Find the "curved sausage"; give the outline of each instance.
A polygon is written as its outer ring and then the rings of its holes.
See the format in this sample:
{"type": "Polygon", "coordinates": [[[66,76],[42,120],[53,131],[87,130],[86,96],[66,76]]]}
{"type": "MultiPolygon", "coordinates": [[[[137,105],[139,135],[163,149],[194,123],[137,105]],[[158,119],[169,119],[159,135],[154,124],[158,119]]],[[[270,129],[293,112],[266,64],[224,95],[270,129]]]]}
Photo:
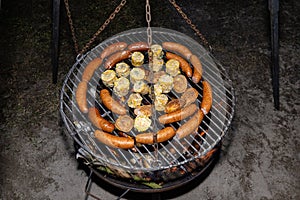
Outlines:
{"type": "MultiPolygon", "coordinates": [[[[162,129],[157,132],[157,141],[158,143],[166,141],[174,136],[176,132],[175,132],[174,128],[170,127],[165,127],[167,128],[162,129]]],[[[153,133],[141,133],[136,136],[136,142],[144,144],[153,144],[154,142],[153,137],[153,133]]]]}
{"type": "Polygon", "coordinates": [[[163,48],[169,51],[170,51],[174,52],[179,53],[184,56],[188,61],[192,55],[192,52],[185,46],[175,42],[163,42],[162,45],[163,48]]]}
{"type": "Polygon", "coordinates": [[[192,79],[192,80],[194,83],[198,83],[201,80],[203,71],[202,66],[202,65],[199,59],[196,55],[192,55],[190,58],[190,61],[194,68],[192,79]]]}
{"type": "Polygon", "coordinates": [[[94,73],[95,70],[101,65],[102,61],[102,59],[100,58],[96,58],[94,59],[89,63],[88,64],[84,70],[82,76],[82,81],[84,81],[89,82],[94,73]]]}
{"type": "Polygon", "coordinates": [[[184,92],[180,98],[181,99],[185,101],[185,105],[183,106],[187,106],[190,105],[190,104],[195,102],[198,96],[198,91],[194,88],[190,88],[188,89],[184,92]]]}
{"type": "Polygon", "coordinates": [[[135,42],[137,43],[133,43],[129,45],[127,49],[132,52],[137,51],[145,51],[149,50],[149,45],[145,42],[135,42]]]}
{"type": "Polygon", "coordinates": [[[88,113],[87,95],[87,82],[83,81],[82,81],[78,84],[75,96],[76,100],[77,103],[80,111],[84,113],[88,113]]]}
{"type": "Polygon", "coordinates": [[[200,124],[203,119],[204,115],[202,111],[200,110],[198,110],[189,120],[178,128],[176,132],[176,137],[179,139],[183,138],[192,133],[200,124]]]}
{"type": "Polygon", "coordinates": [[[122,51],[123,50],[127,47],[127,43],[123,42],[118,42],[114,43],[108,46],[101,52],[100,57],[101,59],[105,59],[104,58],[109,56],[114,53],[118,51],[122,51]]]}
{"type": "Polygon", "coordinates": [[[130,51],[125,50],[123,51],[119,51],[115,53],[108,57],[104,64],[104,67],[107,69],[111,69],[114,65],[123,60],[129,58],[129,57],[131,53],[130,51]]]}
{"type": "Polygon", "coordinates": [[[113,99],[111,95],[110,94],[109,90],[105,89],[102,89],[100,92],[100,98],[105,106],[107,108],[113,112],[120,115],[124,115],[126,114],[126,110],[125,107],[120,104],[120,103],[113,99]]]}
{"type": "Polygon", "coordinates": [[[96,138],[97,139],[104,144],[105,144],[111,147],[118,148],[126,149],[133,148],[134,146],[134,139],[127,137],[121,137],[109,134],[109,133],[99,130],[95,130],[94,134],[96,138]]]}
{"type": "Polygon", "coordinates": [[[207,81],[204,81],[202,82],[203,86],[203,96],[201,104],[201,108],[202,112],[206,115],[210,110],[212,106],[212,89],[210,85],[207,81]]]}
{"type": "Polygon", "coordinates": [[[187,61],[178,55],[174,54],[170,52],[166,52],[166,57],[169,61],[169,59],[173,59],[177,60],[180,64],[181,71],[182,70],[185,74],[188,78],[192,77],[192,73],[193,73],[192,69],[187,61]]]}
{"type": "Polygon", "coordinates": [[[197,104],[192,104],[180,110],[178,110],[174,112],[162,115],[159,117],[158,118],[159,122],[162,124],[167,124],[179,121],[184,119],[193,114],[198,109],[196,105],[197,104]]]}
{"type": "Polygon", "coordinates": [[[97,108],[93,107],[92,106],[89,110],[88,116],[93,125],[102,130],[106,132],[111,132],[113,131],[115,127],[114,124],[113,124],[105,119],[101,116],[99,110],[97,108]]]}

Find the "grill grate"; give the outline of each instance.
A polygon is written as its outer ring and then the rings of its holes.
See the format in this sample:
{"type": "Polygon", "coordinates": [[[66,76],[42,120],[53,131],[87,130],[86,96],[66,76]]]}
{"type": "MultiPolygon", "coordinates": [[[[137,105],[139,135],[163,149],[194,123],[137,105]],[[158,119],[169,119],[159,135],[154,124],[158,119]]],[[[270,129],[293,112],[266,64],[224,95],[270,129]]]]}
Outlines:
{"type": "MultiPolygon", "coordinates": [[[[104,48],[113,43],[123,41],[129,44],[132,43],[146,40],[147,33],[145,28],[141,28],[131,30],[121,33],[106,40],[77,60],[70,70],[63,84],[60,100],[60,111],[64,122],[68,131],[74,139],[81,147],[88,156],[92,157],[94,162],[104,166],[108,166],[113,169],[122,169],[128,172],[154,171],[178,167],[184,171],[188,171],[183,165],[205,155],[210,151],[220,142],[227,131],[233,117],[235,100],[232,85],[223,67],[202,46],[192,39],[185,35],[172,30],[159,28],[152,28],[153,36],[153,43],[161,44],[162,42],[169,41],[177,42],[186,46],[201,60],[203,68],[203,78],[210,83],[213,91],[213,104],[209,115],[206,116],[202,123],[201,131],[205,131],[205,137],[200,135],[197,140],[192,134],[183,139],[179,140],[174,137],[172,140],[159,144],[158,155],[158,160],[156,160],[156,155],[152,145],[142,145],[138,148],[126,150],[120,149],[114,149],[104,145],[97,141],[92,134],[94,130],[86,115],[83,115],[78,109],[75,98],[75,92],[83,71],[89,62],[101,54],[104,48]],[[158,165],[153,165],[154,161],[159,161],[158,165]]],[[[105,69],[98,67],[88,85],[88,106],[96,105],[100,108],[102,114],[114,122],[111,111],[106,109],[97,98],[99,91],[97,87],[100,75],[105,69]]],[[[202,84],[195,85],[190,82],[195,89],[202,92],[202,84]]],[[[201,102],[201,93],[199,92],[200,99],[197,99],[199,105],[201,102]]],[[[177,123],[178,127],[182,121],[177,123]]],[[[130,134],[135,135],[134,131],[130,134]]]]}

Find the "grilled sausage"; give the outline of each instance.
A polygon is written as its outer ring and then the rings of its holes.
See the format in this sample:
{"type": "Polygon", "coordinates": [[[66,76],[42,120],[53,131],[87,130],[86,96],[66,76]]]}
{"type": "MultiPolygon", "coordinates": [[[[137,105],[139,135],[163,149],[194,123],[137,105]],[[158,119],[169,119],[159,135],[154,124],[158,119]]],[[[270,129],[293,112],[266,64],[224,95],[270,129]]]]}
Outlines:
{"type": "Polygon", "coordinates": [[[122,51],[123,50],[127,47],[127,43],[123,42],[117,42],[115,43],[114,43],[108,46],[101,52],[100,57],[102,59],[103,59],[118,51],[122,51]]]}
{"type": "Polygon", "coordinates": [[[127,50],[131,52],[138,51],[147,51],[149,49],[149,45],[145,42],[135,42],[137,43],[133,43],[129,45],[127,49],[129,49],[127,50]]]}
{"type": "MultiPolygon", "coordinates": [[[[174,136],[176,132],[175,132],[174,128],[170,127],[165,127],[167,128],[162,129],[157,132],[157,141],[158,143],[163,142],[168,140],[174,136]]],[[[154,142],[153,133],[141,133],[136,136],[136,142],[144,144],[153,144],[154,142]]]]}
{"type": "Polygon", "coordinates": [[[185,59],[189,60],[192,55],[192,52],[185,46],[175,42],[163,42],[162,45],[163,48],[169,51],[175,52],[178,53],[180,53],[183,57],[184,55],[185,59]]]}
{"type": "Polygon", "coordinates": [[[203,86],[203,96],[201,104],[201,108],[202,112],[206,115],[210,110],[212,106],[212,89],[210,85],[207,81],[204,81],[202,82],[203,86]]]}
{"type": "Polygon", "coordinates": [[[183,106],[187,106],[190,105],[190,104],[195,102],[198,96],[198,91],[194,88],[190,88],[188,89],[184,92],[180,98],[180,99],[185,101],[185,105],[183,106]]]}
{"type": "Polygon", "coordinates": [[[179,121],[184,119],[191,115],[198,109],[196,105],[197,104],[192,104],[180,110],[178,110],[174,112],[162,115],[159,117],[158,118],[159,122],[162,124],[167,124],[179,121]]]}
{"type": "Polygon", "coordinates": [[[78,84],[75,96],[76,100],[77,103],[80,111],[84,113],[88,113],[87,95],[87,82],[83,81],[82,81],[78,84]]]}
{"type": "Polygon", "coordinates": [[[202,65],[199,59],[196,55],[192,55],[190,58],[190,61],[194,68],[193,73],[192,80],[194,83],[198,83],[201,80],[203,71],[202,66],[202,65]]]}
{"type": "Polygon", "coordinates": [[[180,110],[185,104],[185,100],[181,99],[174,99],[170,101],[166,104],[165,109],[165,113],[171,113],[175,111],[180,110]]]}
{"type": "Polygon", "coordinates": [[[100,58],[96,58],[94,59],[89,63],[88,64],[84,70],[82,76],[82,81],[84,81],[89,82],[94,73],[95,70],[101,65],[102,61],[102,59],[100,58]]]}
{"type": "Polygon", "coordinates": [[[204,115],[202,111],[200,110],[198,110],[189,120],[178,128],[176,132],[176,137],[179,139],[181,139],[192,133],[200,124],[203,119],[204,115]]]}
{"type": "Polygon", "coordinates": [[[130,51],[125,50],[123,51],[119,51],[113,54],[108,57],[104,64],[104,67],[107,69],[111,69],[114,65],[123,60],[129,58],[129,57],[131,53],[130,51]]]}
{"type": "Polygon", "coordinates": [[[111,132],[113,131],[115,127],[114,124],[113,124],[105,119],[101,116],[99,110],[97,108],[93,107],[92,106],[89,110],[88,116],[93,125],[97,127],[97,128],[102,130],[106,132],[111,132]]]}
{"type": "Polygon", "coordinates": [[[169,61],[169,59],[173,59],[177,60],[180,64],[180,69],[181,67],[182,72],[184,72],[186,76],[190,78],[191,76],[192,78],[192,73],[193,73],[192,69],[187,61],[180,56],[172,53],[170,52],[166,52],[166,57],[169,61]]]}
{"type": "Polygon", "coordinates": [[[124,115],[126,114],[126,110],[124,106],[123,106],[118,102],[112,98],[109,91],[106,89],[102,89],[100,92],[100,98],[105,106],[107,108],[112,111],[112,112],[120,115],[124,115]]]}
{"type": "Polygon", "coordinates": [[[126,149],[133,148],[134,146],[134,139],[127,137],[121,137],[109,134],[109,133],[99,130],[95,130],[94,134],[96,138],[97,139],[104,144],[105,144],[111,147],[118,148],[126,149]]]}

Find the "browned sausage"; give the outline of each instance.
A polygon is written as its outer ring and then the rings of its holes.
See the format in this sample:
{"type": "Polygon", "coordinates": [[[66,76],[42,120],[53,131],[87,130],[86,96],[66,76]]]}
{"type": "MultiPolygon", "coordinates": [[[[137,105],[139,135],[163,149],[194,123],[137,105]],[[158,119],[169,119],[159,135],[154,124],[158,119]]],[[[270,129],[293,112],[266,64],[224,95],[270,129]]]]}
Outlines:
{"type": "Polygon", "coordinates": [[[178,110],[174,112],[162,115],[159,117],[158,118],[159,122],[162,124],[167,124],[179,121],[184,119],[191,115],[198,109],[196,105],[197,104],[192,104],[180,110],[178,110]]]}
{"type": "Polygon", "coordinates": [[[105,106],[107,108],[113,112],[120,115],[124,115],[126,114],[126,110],[124,106],[123,106],[118,102],[112,98],[109,91],[106,89],[102,89],[100,92],[100,98],[105,106]]]}
{"type": "Polygon", "coordinates": [[[131,53],[130,51],[125,50],[123,51],[119,51],[115,53],[108,57],[109,58],[105,61],[104,66],[107,69],[109,69],[113,67],[114,65],[123,60],[129,58],[129,57],[131,53]]]}
{"type": "Polygon", "coordinates": [[[174,52],[179,53],[183,56],[185,57],[185,59],[189,60],[192,54],[192,52],[185,46],[175,42],[163,42],[162,45],[163,48],[169,51],[170,51],[174,52]]]}
{"type": "Polygon", "coordinates": [[[184,72],[187,77],[192,77],[192,73],[193,73],[192,69],[187,61],[178,55],[168,52],[166,52],[166,57],[169,61],[169,59],[173,59],[177,60],[180,64],[180,67],[183,72],[184,72]]]}
{"type": "Polygon", "coordinates": [[[94,133],[95,137],[101,142],[111,147],[118,148],[126,149],[133,148],[134,146],[134,139],[127,137],[122,137],[116,136],[100,130],[96,130],[94,133]]]}
{"type": "Polygon", "coordinates": [[[75,96],[76,100],[77,103],[80,111],[84,113],[88,113],[87,95],[87,82],[83,81],[82,81],[78,84],[75,96]]]}
{"type": "Polygon", "coordinates": [[[114,43],[108,46],[101,52],[100,57],[101,59],[105,59],[104,58],[109,56],[114,53],[118,51],[122,51],[123,50],[127,47],[127,43],[123,42],[118,42],[114,43]]]}
{"type": "Polygon", "coordinates": [[[190,105],[190,104],[195,102],[198,96],[198,91],[194,88],[190,88],[188,89],[184,92],[180,98],[181,99],[185,101],[185,105],[183,106],[187,106],[190,105]]]}
{"type": "Polygon", "coordinates": [[[102,130],[106,132],[111,132],[113,131],[115,127],[114,124],[113,124],[105,119],[101,116],[99,110],[97,108],[93,107],[92,106],[89,110],[88,116],[93,125],[102,130]]]}
{"type": "Polygon", "coordinates": [[[202,66],[202,65],[199,59],[196,55],[192,55],[190,58],[190,61],[194,68],[193,73],[192,79],[194,83],[198,83],[201,80],[203,71],[202,66]]]}
{"type": "Polygon", "coordinates": [[[166,104],[165,109],[165,113],[171,113],[175,111],[180,110],[185,104],[185,100],[181,99],[174,99],[170,101],[166,104]]]}
{"type": "MultiPolygon", "coordinates": [[[[175,132],[174,128],[170,127],[165,127],[167,128],[162,129],[157,132],[157,141],[158,143],[166,141],[174,136],[176,132],[175,132]]],[[[153,133],[141,133],[136,136],[136,142],[144,144],[153,144],[154,142],[153,137],[153,133]]]]}
{"type": "Polygon", "coordinates": [[[96,58],[94,59],[89,63],[88,64],[84,70],[82,76],[82,81],[84,81],[89,82],[94,73],[95,70],[101,65],[102,61],[102,59],[100,58],[96,58]]]}
{"type": "Polygon", "coordinates": [[[204,115],[202,111],[200,110],[198,110],[189,120],[178,128],[176,132],[176,137],[179,139],[183,138],[192,133],[200,124],[203,119],[204,115]]]}
{"type": "Polygon", "coordinates": [[[210,85],[207,81],[204,81],[202,82],[203,86],[203,96],[201,104],[201,109],[204,114],[207,114],[210,110],[212,106],[212,89],[210,85]]]}
{"type": "Polygon", "coordinates": [[[147,51],[149,49],[149,45],[145,42],[135,42],[137,43],[133,43],[129,45],[127,49],[132,52],[137,51],[147,51]]]}

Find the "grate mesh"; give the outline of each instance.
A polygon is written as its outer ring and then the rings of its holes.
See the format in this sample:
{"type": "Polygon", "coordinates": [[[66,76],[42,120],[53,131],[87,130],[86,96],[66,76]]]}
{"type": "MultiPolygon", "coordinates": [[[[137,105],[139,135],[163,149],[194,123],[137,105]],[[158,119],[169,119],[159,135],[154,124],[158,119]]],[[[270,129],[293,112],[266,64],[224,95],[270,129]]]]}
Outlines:
{"type": "MultiPolygon", "coordinates": [[[[82,73],[89,62],[101,54],[104,48],[113,43],[122,41],[128,44],[147,40],[147,35],[146,28],[140,28],[123,32],[106,40],[81,57],[77,61],[72,67],[67,75],[62,87],[60,101],[60,110],[62,118],[68,131],[78,144],[92,157],[94,161],[104,166],[108,166],[114,168],[121,168],[129,172],[144,171],[153,171],[175,167],[179,167],[202,156],[204,156],[218,144],[226,133],[233,117],[234,109],[234,92],[229,79],[222,66],[199,44],[194,40],[183,34],[172,30],[160,28],[152,28],[153,36],[153,43],[161,44],[163,42],[170,41],[182,44],[189,48],[201,60],[203,68],[203,78],[210,83],[213,91],[213,104],[209,115],[206,116],[201,125],[200,130],[205,132],[205,136],[196,136],[190,135],[183,139],[179,140],[175,138],[166,142],[159,144],[159,148],[157,152],[153,151],[153,146],[149,145],[142,145],[138,148],[126,150],[120,149],[115,149],[102,144],[94,138],[93,133],[94,129],[86,116],[80,112],[77,106],[75,98],[75,92],[80,81],[82,73]],[[153,161],[159,161],[159,165],[153,165],[153,161]]],[[[89,106],[97,105],[100,108],[102,116],[108,117],[109,120],[115,121],[111,112],[104,107],[98,98],[99,94],[98,84],[100,75],[104,70],[104,68],[98,67],[88,85],[88,93],[87,98],[89,106]]],[[[202,91],[202,84],[196,85],[189,81],[192,86],[199,91],[202,91]]],[[[174,125],[178,127],[186,121],[181,121],[174,125]]],[[[199,105],[201,102],[201,92],[197,101],[199,105]]],[[[136,135],[133,131],[131,134],[136,135]]]]}

